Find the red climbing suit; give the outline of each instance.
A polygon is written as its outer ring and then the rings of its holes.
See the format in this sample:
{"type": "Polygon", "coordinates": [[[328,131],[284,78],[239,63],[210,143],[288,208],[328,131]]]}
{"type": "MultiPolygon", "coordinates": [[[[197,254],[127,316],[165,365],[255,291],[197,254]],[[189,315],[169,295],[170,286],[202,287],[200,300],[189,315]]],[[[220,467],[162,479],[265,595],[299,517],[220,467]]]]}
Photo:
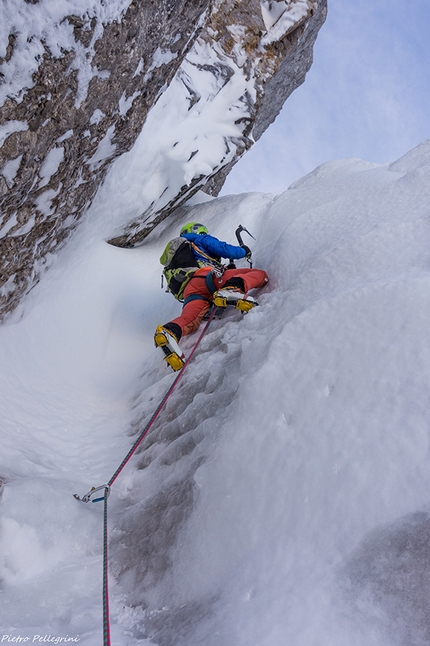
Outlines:
{"type": "MultiPolygon", "coordinates": [[[[212,267],[203,267],[197,271],[189,282],[184,291],[184,300],[193,295],[199,295],[208,300],[201,299],[191,300],[183,306],[181,315],[170,322],[180,326],[183,335],[187,335],[193,333],[198,329],[202,319],[209,309],[213,296],[207,287],[205,279],[208,273],[212,271],[212,267]]],[[[213,282],[216,290],[221,289],[227,281],[233,278],[240,278],[244,280],[245,293],[254,288],[260,288],[268,281],[268,277],[265,271],[258,269],[241,268],[237,269],[226,269],[220,278],[213,277],[213,282]]]]}

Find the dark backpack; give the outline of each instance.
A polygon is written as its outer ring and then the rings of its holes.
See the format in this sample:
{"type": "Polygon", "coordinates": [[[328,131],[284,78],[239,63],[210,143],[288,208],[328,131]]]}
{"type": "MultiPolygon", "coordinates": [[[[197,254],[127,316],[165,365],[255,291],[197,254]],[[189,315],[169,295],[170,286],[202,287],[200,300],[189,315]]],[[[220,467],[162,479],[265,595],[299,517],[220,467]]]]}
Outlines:
{"type": "Polygon", "coordinates": [[[187,284],[199,267],[204,265],[197,260],[193,251],[193,244],[181,237],[177,237],[170,241],[166,246],[160,259],[160,263],[164,265],[163,274],[167,282],[167,290],[171,292],[177,300],[183,301],[183,293],[187,284]]]}

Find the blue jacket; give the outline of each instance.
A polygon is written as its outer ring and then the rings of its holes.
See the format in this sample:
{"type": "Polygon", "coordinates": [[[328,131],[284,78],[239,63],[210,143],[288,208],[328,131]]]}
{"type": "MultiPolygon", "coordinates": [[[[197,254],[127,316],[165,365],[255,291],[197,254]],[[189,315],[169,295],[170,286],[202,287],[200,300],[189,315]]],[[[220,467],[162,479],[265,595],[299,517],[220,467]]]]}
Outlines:
{"type": "MultiPolygon", "coordinates": [[[[186,233],[181,236],[190,241],[208,255],[217,260],[221,258],[231,259],[235,260],[244,258],[246,254],[245,250],[242,246],[231,245],[207,234],[186,233]]],[[[205,256],[199,257],[196,255],[198,260],[206,260],[205,256]]]]}

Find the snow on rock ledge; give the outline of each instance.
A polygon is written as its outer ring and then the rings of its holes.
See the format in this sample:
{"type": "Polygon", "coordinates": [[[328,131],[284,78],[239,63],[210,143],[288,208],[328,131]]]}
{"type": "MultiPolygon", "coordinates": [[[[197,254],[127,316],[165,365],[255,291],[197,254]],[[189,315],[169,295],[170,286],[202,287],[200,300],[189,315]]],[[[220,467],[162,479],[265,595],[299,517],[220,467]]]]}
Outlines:
{"type": "Polygon", "coordinates": [[[113,0],[109,2],[74,0],[4,0],[0,24],[0,189],[1,221],[0,317],[15,308],[20,299],[38,280],[42,269],[74,229],[114,160],[131,149],[146,123],[142,136],[154,139],[154,130],[168,153],[166,167],[159,161],[163,154],[152,141],[154,155],[146,160],[148,167],[157,167],[160,175],[146,192],[138,213],[131,213],[111,230],[115,244],[130,245],[146,236],[153,227],[193,193],[201,188],[216,196],[230,168],[276,116],[287,96],[303,81],[312,59],[312,47],[326,13],[326,0],[292,0],[281,2],[262,0],[196,0],[191,3],[181,0],[113,0]],[[197,126],[193,143],[193,123],[197,126]]]}
{"type": "Polygon", "coordinates": [[[144,239],[157,224],[200,189],[211,195],[217,195],[232,167],[275,119],[286,99],[303,81],[312,61],[312,47],[326,14],[326,1],[294,0],[282,2],[255,0],[239,3],[232,0],[219,0],[213,4],[212,10],[192,48],[183,61],[172,83],[150,112],[140,138],[139,147],[145,151],[145,162],[141,169],[146,185],[138,216],[108,241],[119,246],[134,245],[144,239]],[[154,131],[157,131],[157,143],[154,150],[154,131]]]}

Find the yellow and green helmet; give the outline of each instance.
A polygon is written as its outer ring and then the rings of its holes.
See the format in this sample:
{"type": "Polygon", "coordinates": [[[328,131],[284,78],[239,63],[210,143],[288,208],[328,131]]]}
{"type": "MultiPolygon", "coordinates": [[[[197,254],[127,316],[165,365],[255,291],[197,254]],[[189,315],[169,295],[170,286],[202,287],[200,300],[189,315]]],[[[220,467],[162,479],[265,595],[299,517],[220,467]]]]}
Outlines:
{"type": "Polygon", "coordinates": [[[180,232],[180,236],[187,233],[206,234],[208,233],[208,229],[203,225],[194,221],[183,226],[180,232]]]}

